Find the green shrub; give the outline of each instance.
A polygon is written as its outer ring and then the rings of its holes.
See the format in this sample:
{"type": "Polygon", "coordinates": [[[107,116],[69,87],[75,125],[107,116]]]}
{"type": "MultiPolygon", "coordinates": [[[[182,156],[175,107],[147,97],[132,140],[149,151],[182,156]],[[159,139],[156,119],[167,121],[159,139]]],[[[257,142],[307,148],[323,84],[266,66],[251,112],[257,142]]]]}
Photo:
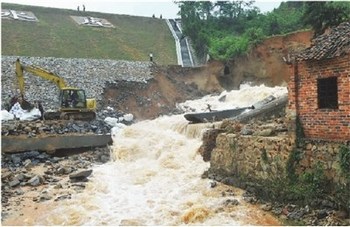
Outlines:
{"type": "Polygon", "coordinates": [[[339,151],[339,157],[340,167],[343,174],[348,178],[350,178],[350,172],[349,174],[350,168],[350,150],[349,146],[343,145],[341,145],[339,151]]]}
{"type": "Polygon", "coordinates": [[[297,163],[300,161],[301,157],[301,153],[298,149],[294,148],[290,154],[286,164],[286,171],[288,179],[291,183],[293,183],[298,180],[297,179],[298,177],[295,170],[296,168],[297,163]]]}
{"type": "Polygon", "coordinates": [[[300,186],[305,186],[308,190],[305,192],[309,195],[306,197],[312,199],[317,197],[317,196],[327,192],[328,186],[329,185],[325,175],[324,170],[320,163],[317,163],[311,170],[311,171],[303,173],[299,178],[299,182],[300,186]]]}
{"type": "Polygon", "coordinates": [[[244,35],[248,40],[250,45],[253,46],[254,46],[260,43],[264,40],[265,36],[262,29],[260,28],[251,28],[247,29],[244,35]]]}
{"type": "Polygon", "coordinates": [[[247,51],[248,49],[249,44],[249,40],[245,37],[241,36],[241,37],[231,35],[223,38],[213,38],[210,43],[210,45],[209,54],[212,58],[222,60],[229,59],[235,56],[241,55],[247,51]]]}

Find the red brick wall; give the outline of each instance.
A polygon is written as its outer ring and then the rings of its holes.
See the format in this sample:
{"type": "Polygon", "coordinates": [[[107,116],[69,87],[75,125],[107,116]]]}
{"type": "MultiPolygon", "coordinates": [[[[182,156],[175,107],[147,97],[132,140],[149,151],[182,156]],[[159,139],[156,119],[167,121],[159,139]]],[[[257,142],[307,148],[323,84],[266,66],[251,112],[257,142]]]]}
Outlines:
{"type": "Polygon", "coordinates": [[[314,139],[335,140],[343,140],[350,141],[350,55],[346,55],[344,56],[326,60],[316,61],[302,61],[297,63],[291,67],[290,79],[288,84],[289,106],[288,104],[289,109],[296,112],[301,122],[306,138],[314,139]],[[334,76],[338,77],[337,81],[338,85],[338,109],[318,109],[317,96],[317,79],[332,77],[334,76]]]}

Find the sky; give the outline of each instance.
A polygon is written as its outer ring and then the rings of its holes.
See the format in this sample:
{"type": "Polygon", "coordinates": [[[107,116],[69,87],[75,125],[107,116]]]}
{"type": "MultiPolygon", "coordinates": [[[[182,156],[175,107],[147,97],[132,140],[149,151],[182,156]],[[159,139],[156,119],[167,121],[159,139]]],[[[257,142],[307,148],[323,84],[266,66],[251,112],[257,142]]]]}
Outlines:
{"type": "MultiPolygon", "coordinates": [[[[171,0],[128,0],[130,1],[122,0],[1,0],[1,2],[22,4],[25,5],[32,5],[48,7],[59,8],[72,9],[76,10],[79,5],[81,10],[83,5],[85,5],[87,11],[91,11],[107,13],[120,14],[125,14],[129,15],[150,17],[154,14],[158,18],[161,14],[163,18],[171,19],[180,17],[177,14],[179,10],[176,4],[171,0]]],[[[255,5],[260,8],[261,12],[265,12],[270,11],[278,7],[281,1],[279,0],[256,0],[255,5]]]]}

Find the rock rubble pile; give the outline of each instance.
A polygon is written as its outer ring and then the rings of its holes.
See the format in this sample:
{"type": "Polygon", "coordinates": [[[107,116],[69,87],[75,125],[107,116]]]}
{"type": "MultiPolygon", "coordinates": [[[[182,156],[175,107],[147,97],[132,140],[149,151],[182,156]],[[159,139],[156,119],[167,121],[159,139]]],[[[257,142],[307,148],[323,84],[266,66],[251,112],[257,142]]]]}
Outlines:
{"type": "Polygon", "coordinates": [[[28,137],[28,138],[46,135],[58,135],[75,133],[82,134],[109,134],[111,130],[112,126],[107,124],[103,121],[99,120],[95,120],[90,122],[74,121],[75,122],[67,121],[41,121],[39,120],[35,121],[14,121],[2,122],[1,136],[17,136],[24,135],[28,137]]]}
{"type": "Polygon", "coordinates": [[[50,200],[56,201],[70,199],[72,194],[78,193],[84,190],[86,182],[88,182],[90,175],[93,174],[92,169],[92,165],[101,164],[108,162],[110,158],[110,152],[108,148],[98,148],[94,150],[62,157],[50,155],[36,151],[14,154],[3,154],[1,162],[1,186],[2,192],[1,196],[2,214],[2,221],[10,214],[16,212],[22,205],[23,201],[28,200],[38,203],[50,200]],[[41,171],[36,170],[41,169],[41,171]]]}

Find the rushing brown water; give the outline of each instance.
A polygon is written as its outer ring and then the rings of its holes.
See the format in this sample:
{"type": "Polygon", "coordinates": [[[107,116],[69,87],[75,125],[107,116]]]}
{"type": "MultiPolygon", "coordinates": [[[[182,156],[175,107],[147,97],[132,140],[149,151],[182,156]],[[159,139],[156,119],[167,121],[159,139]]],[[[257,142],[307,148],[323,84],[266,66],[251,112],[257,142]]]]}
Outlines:
{"type": "MultiPolygon", "coordinates": [[[[205,163],[197,151],[201,143],[201,136],[204,130],[209,127],[217,127],[217,124],[207,124],[189,125],[181,115],[160,117],[154,120],[143,121],[121,129],[114,129],[112,134],[113,142],[111,149],[111,155],[112,159],[109,163],[95,167],[86,188],[82,193],[74,194],[71,199],[55,202],[51,201],[33,205],[28,204],[22,211],[22,215],[18,217],[9,217],[1,224],[6,225],[280,225],[279,221],[269,214],[252,205],[245,202],[242,198],[243,191],[239,189],[220,184],[212,188],[210,184],[211,180],[201,178],[202,173],[209,168],[209,163],[205,163]],[[232,204],[228,201],[238,200],[238,204],[232,204]]],[[[268,92],[266,87],[258,87],[254,89],[265,97],[275,90],[268,92]]],[[[253,104],[246,94],[245,101],[240,106],[253,104]]],[[[251,98],[258,102],[256,93],[251,91],[251,98]]],[[[237,94],[230,98],[228,93],[228,99],[239,98],[237,94]]],[[[278,91],[284,90],[277,87],[278,91]]]]}

